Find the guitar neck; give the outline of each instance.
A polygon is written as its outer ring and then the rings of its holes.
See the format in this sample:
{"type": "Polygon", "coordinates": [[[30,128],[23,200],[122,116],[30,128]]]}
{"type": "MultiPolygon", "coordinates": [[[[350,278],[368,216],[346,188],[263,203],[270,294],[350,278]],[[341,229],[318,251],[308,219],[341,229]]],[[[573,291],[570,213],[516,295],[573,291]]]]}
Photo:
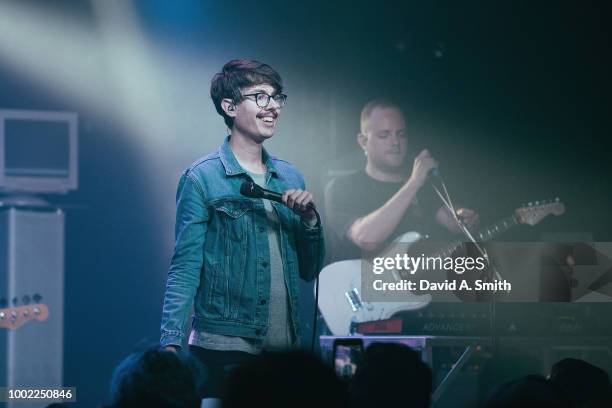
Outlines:
{"type": "Polygon", "coordinates": [[[478,233],[474,234],[474,237],[482,241],[487,241],[498,235],[519,224],[519,222],[515,215],[512,215],[501,220],[479,231],[478,233]]]}
{"type": "MultiPolygon", "coordinates": [[[[513,215],[502,219],[495,223],[473,234],[475,239],[482,242],[491,240],[494,237],[519,224],[519,222],[515,215],[513,215]]],[[[454,243],[435,254],[436,256],[445,257],[451,256],[456,250],[465,243],[462,241],[455,241],[454,243]]]]}

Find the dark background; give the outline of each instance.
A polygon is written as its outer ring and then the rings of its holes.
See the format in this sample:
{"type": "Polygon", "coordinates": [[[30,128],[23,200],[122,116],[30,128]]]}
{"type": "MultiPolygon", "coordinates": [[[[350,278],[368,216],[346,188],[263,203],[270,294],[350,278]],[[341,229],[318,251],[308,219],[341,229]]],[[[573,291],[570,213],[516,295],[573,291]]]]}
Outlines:
{"type": "MultiPolygon", "coordinates": [[[[179,173],[195,159],[219,145],[226,131],[208,96],[210,79],[229,58],[256,58],[273,65],[284,78],[289,99],[276,135],[266,147],[302,170],[309,186],[320,203],[327,169],[359,156],[355,143],[361,106],[372,97],[387,96],[401,100],[406,108],[411,150],[428,147],[441,164],[441,170],[456,201],[478,210],[485,223],[507,215],[521,203],[559,196],[568,207],[564,217],[547,219],[535,228],[519,228],[504,238],[538,240],[542,233],[590,233],[596,241],[609,241],[612,229],[609,149],[611,104],[609,3],[548,1],[312,2],[107,1],[18,1],[0,3],[0,108],[64,110],[79,112],[80,189],[65,196],[46,198],[67,207],[65,327],[65,385],[78,387],[80,407],[108,401],[108,381],[114,367],[131,349],[158,342],[161,305],[173,240],[174,195],[179,173]]],[[[310,319],[311,309],[303,311],[304,320],[310,319]]]]}

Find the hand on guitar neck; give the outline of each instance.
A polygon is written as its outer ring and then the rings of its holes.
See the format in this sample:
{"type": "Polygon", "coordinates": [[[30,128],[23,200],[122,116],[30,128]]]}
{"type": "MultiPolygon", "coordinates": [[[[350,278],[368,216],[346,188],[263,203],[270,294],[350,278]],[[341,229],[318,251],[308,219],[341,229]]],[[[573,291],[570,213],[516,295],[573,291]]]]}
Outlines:
{"type": "MultiPolygon", "coordinates": [[[[452,233],[459,233],[461,230],[455,218],[451,213],[449,209],[445,207],[440,207],[437,212],[435,217],[437,223],[443,226],[452,233]]],[[[471,209],[463,208],[459,208],[457,211],[457,216],[464,225],[470,230],[477,227],[479,223],[479,217],[478,213],[471,209]]]]}

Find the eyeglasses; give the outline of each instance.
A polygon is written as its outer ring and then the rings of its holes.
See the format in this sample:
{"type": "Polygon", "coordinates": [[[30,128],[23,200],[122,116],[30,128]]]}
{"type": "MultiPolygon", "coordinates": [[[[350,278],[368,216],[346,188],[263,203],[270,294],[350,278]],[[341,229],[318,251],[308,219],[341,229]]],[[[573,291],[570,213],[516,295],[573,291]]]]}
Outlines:
{"type": "Polygon", "coordinates": [[[253,96],[258,107],[262,108],[266,108],[270,103],[270,99],[274,99],[280,108],[284,107],[285,103],[286,103],[287,95],[283,94],[277,94],[273,96],[267,94],[263,92],[257,92],[259,93],[248,94],[242,95],[245,97],[253,96]]]}

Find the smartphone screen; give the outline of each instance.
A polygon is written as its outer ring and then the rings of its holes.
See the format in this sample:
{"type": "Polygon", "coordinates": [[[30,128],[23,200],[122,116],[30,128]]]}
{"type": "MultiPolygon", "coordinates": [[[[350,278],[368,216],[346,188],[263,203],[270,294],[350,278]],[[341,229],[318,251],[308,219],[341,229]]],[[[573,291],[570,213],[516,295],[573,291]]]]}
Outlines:
{"type": "Polygon", "coordinates": [[[363,344],[361,339],[346,339],[342,340],[337,340],[334,343],[334,366],[336,374],[343,379],[349,379],[354,375],[361,360],[363,352],[363,344]]]}

